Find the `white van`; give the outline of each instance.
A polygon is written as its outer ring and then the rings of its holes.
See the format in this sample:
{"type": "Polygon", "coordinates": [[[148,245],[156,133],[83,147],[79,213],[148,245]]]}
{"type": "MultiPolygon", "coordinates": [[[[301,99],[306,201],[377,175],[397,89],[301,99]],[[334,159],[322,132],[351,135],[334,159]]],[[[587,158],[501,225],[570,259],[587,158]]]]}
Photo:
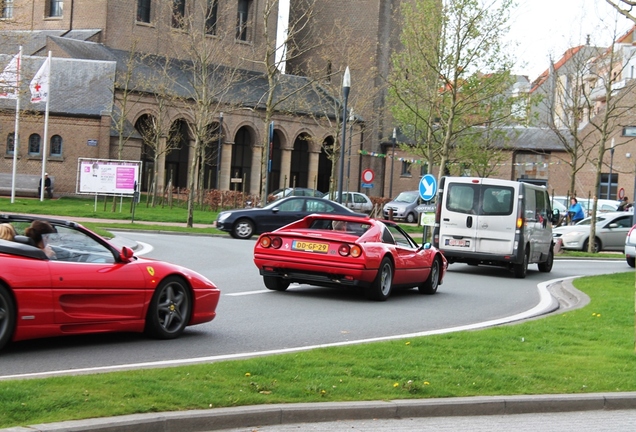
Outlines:
{"type": "Polygon", "coordinates": [[[558,220],[559,211],[552,212],[549,195],[545,187],[522,182],[485,178],[455,177],[443,177],[440,183],[437,201],[436,219],[433,235],[433,243],[445,256],[450,263],[461,262],[476,265],[481,264],[507,267],[514,272],[515,277],[522,278],[526,276],[528,264],[537,262],[540,272],[550,272],[553,265],[553,249],[552,226],[554,219],[558,220]]]}

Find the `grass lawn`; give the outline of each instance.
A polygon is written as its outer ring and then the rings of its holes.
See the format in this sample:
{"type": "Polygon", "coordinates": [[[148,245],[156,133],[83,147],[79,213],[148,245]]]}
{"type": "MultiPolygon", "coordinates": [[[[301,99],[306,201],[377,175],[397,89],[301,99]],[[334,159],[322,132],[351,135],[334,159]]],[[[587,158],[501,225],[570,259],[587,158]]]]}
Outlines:
{"type": "Polygon", "coordinates": [[[212,408],[255,404],[452,397],[483,395],[543,394],[636,391],[636,356],[634,352],[634,271],[626,273],[578,279],[574,284],[591,297],[591,303],[584,308],[527,322],[488,329],[353,346],[318,349],[306,352],[171,368],[0,382],[0,427],[4,427],[136,413],[212,408]]]}

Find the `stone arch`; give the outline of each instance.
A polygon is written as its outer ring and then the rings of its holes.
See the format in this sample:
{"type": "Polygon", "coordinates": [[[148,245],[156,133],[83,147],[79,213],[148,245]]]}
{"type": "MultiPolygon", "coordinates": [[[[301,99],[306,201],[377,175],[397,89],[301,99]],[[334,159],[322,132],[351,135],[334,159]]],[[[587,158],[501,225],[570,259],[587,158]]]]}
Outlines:
{"type": "Polygon", "coordinates": [[[190,136],[188,124],[185,119],[180,118],[171,123],[166,144],[168,148],[165,158],[165,184],[167,185],[171,182],[173,187],[187,188],[188,179],[189,157],[189,147],[190,136]]]}
{"type": "Polygon", "coordinates": [[[330,157],[334,147],[335,139],[333,136],[329,135],[322,141],[321,149],[319,155],[318,170],[317,189],[323,192],[330,192],[331,190],[332,169],[333,163],[330,157]]]}
{"type": "Polygon", "coordinates": [[[143,171],[141,177],[141,191],[149,191],[154,180],[155,160],[155,156],[158,150],[157,147],[160,143],[159,139],[160,135],[155,131],[154,126],[156,123],[156,118],[152,113],[148,112],[140,115],[136,120],[134,124],[135,130],[141,135],[141,153],[140,158],[142,163],[143,171]]]}
{"type": "Polygon", "coordinates": [[[309,152],[312,138],[308,133],[303,132],[298,135],[294,141],[291,159],[290,176],[289,183],[290,187],[296,187],[313,188],[314,184],[313,179],[309,179],[309,152]]]}
{"type": "Polygon", "coordinates": [[[231,168],[230,175],[231,179],[240,179],[240,182],[231,184],[231,189],[242,191],[246,193],[256,193],[259,191],[250,191],[250,186],[252,166],[252,162],[254,153],[255,139],[256,134],[253,128],[247,125],[238,128],[234,136],[234,141],[232,148],[231,168]]]}

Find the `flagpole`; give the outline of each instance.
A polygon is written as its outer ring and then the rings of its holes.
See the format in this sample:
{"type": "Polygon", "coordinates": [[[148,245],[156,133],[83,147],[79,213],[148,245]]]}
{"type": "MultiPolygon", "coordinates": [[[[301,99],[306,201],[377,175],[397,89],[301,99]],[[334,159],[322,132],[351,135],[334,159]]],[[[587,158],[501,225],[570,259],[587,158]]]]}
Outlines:
{"type": "Polygon", "coordinates": [[[12,173],[11,200],[11,203],[14,203],[15,199],[15,185],[16,181],[17,159],[19,148],[19,123],[20,101],[20,74],[21,68],[22,46],[20,46],[18,59],[17,70],[16,82],[17,84],[15,89],[16,99],[15,125],[14,140],[13,164],[12,173]]]}
{"type": "Polygon", "coordinates": [[[48,74],[48,80],[47,89],[48,93],[46,99],[45,111],[44,130],[43,146],[42,159],[42,167],[40,185],[40,201],[44,201],[45,187],[45,181],[46,165],[47,155],[48,133],[49,108],[50,94],[51,88],[50,84],[51,76],[51,56],[52,54],[50,50],[48,53],[48,62],[49,67],[48,74]]]}

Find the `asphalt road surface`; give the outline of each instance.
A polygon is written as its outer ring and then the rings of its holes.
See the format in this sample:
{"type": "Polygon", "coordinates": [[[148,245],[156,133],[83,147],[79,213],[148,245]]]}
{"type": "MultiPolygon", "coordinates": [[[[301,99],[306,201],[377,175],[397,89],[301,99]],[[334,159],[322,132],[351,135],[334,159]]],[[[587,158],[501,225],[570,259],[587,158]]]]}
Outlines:
{"type": "Polygon", "coordinates": [[[333,344],[344,344],[403,337],[505,319],[532,309],[541,301],[538,286],[545,281],[574,276],[621,272],[631,270],[624,261],[596,261],[558,260],[551,273],[540,273],[533,264],[526,279],[516,279],[504,269],[460,264],[451,265],[444,282],[434,296],[420,295],[416,289],[395,292],[386,302],[373,302],[366,299],[361,291],[356,289],[332,289],[293,285],[285,292],[274,292],[266,289],[252,260],[253,241],[236,240],[228,237],[210,237],[126,232],[119,234],[139,242],[143,247],[139,252],[147,256],[187,266],[209,277],[222,291],[216,318],[212,322],[188,328],[180,339],[165,341],[149,339],[140,334],[118,334],[63,337],[24,341],[8,345],[0,355],[0,379],[113,370],[203,362],[289,351],[333,344]]]}

